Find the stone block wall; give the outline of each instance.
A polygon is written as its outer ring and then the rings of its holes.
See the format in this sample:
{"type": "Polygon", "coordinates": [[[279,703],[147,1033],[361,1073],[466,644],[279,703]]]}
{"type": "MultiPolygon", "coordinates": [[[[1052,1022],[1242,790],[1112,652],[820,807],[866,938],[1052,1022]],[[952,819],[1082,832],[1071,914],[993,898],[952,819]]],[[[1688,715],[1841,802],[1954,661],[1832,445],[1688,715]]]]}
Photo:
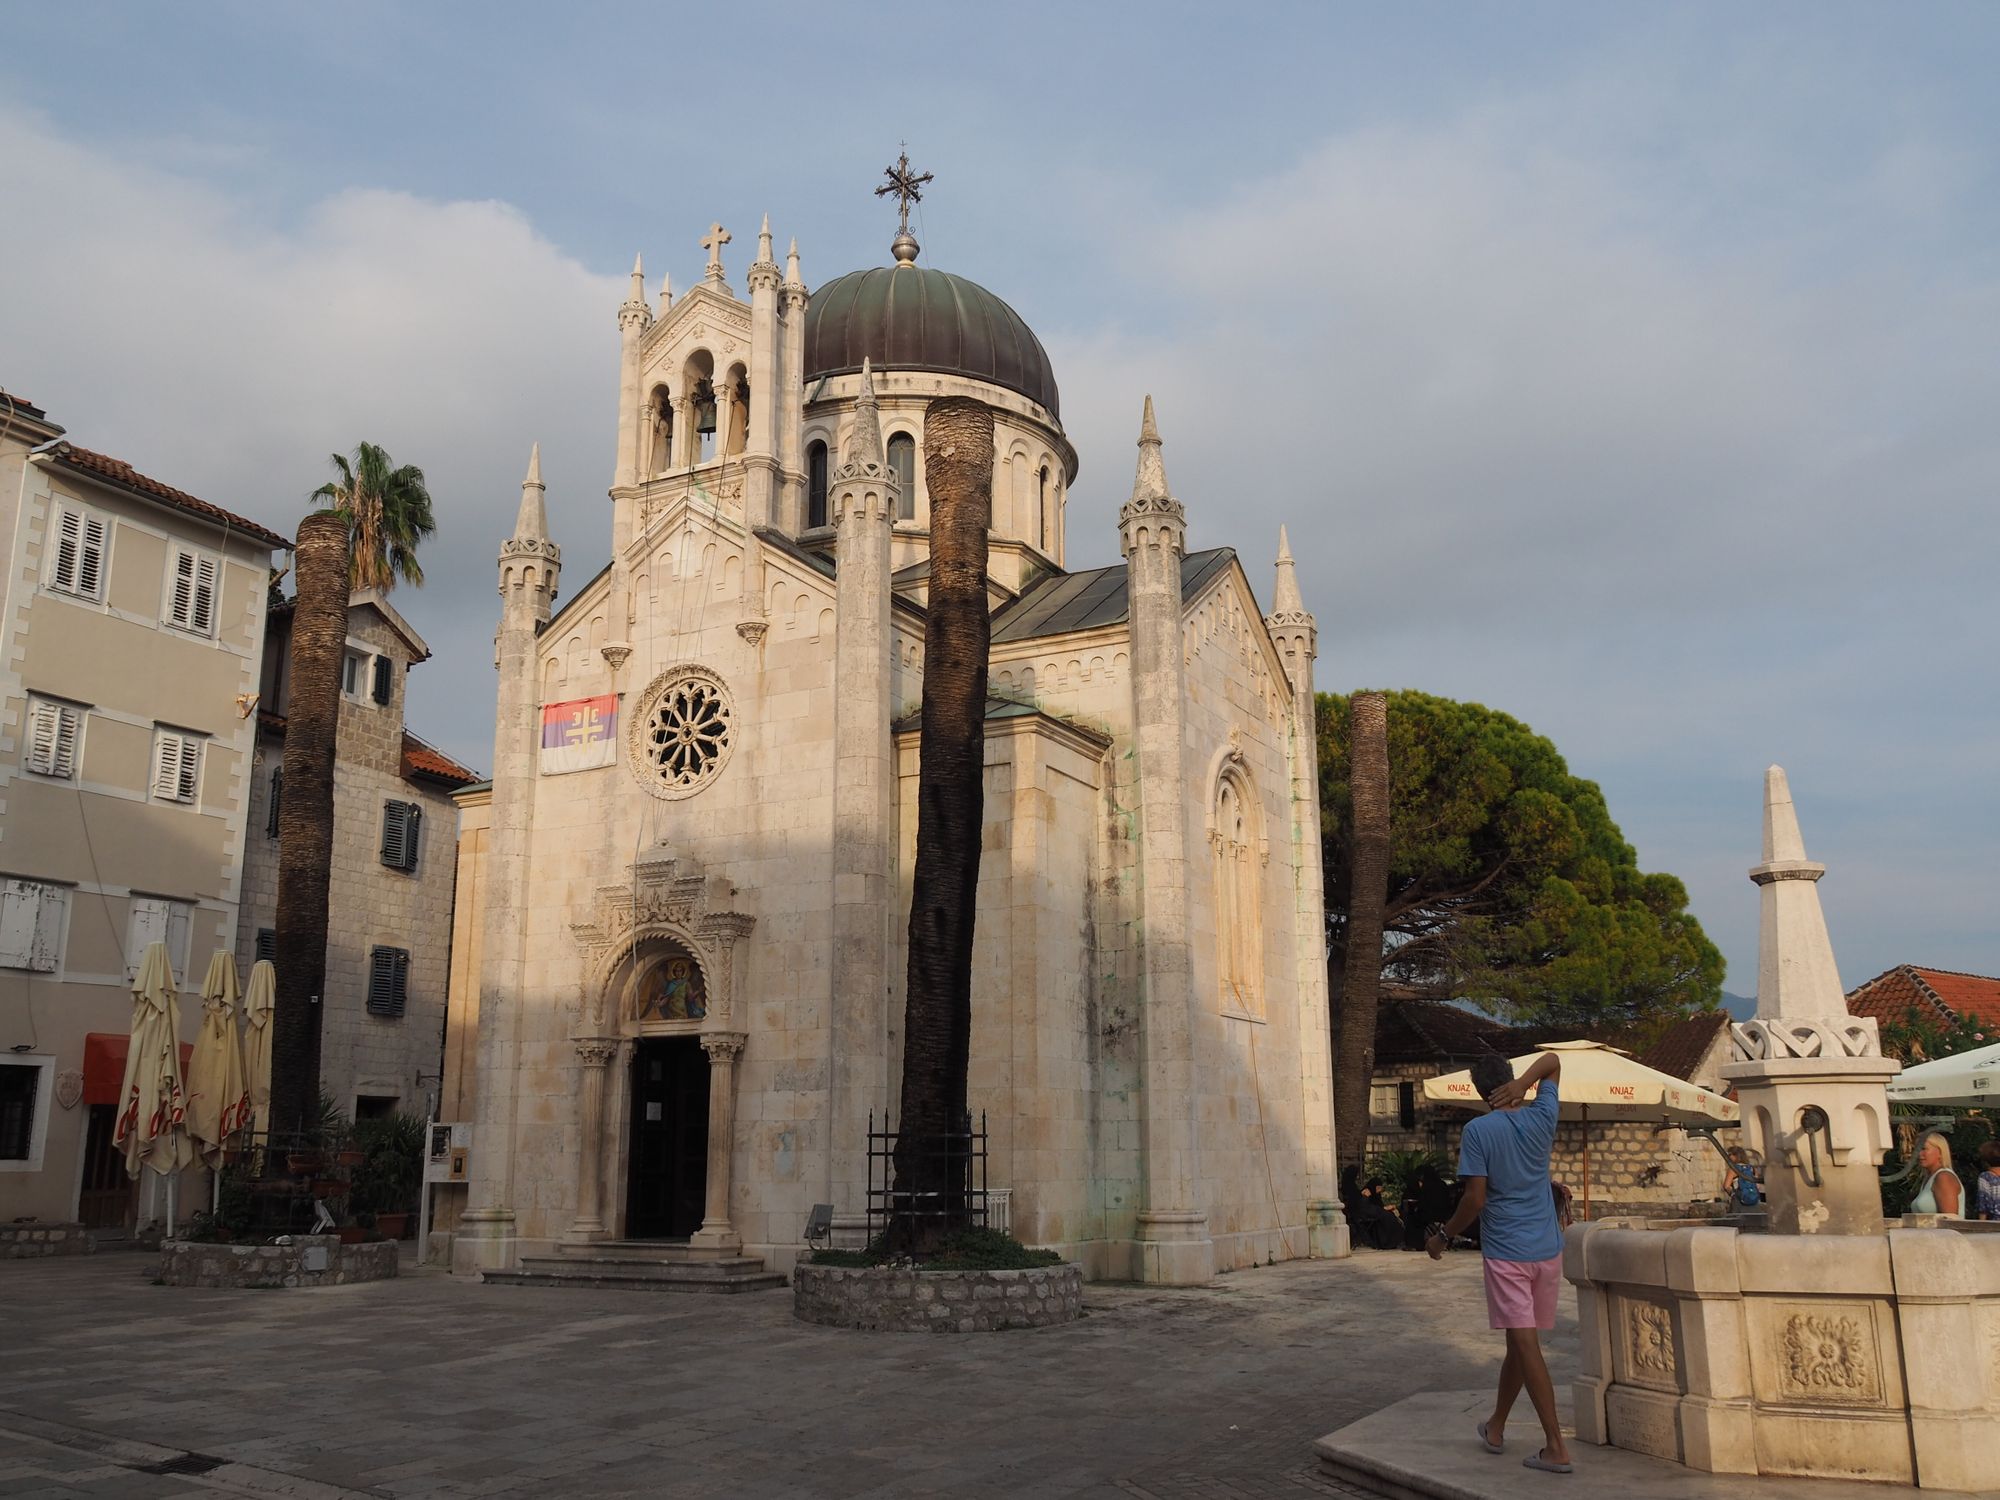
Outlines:
{"type": "Polygon", "coordinates": [[[842,1267],[817,1265],[802,1261],[793,1268],[795,1316],[804,1322],[874,1331],[958,1333],[1053,1326],[1075,1320],[1082,1307],[1082,1270],[1074,1264],[1011,1271],[929,1271],[882,1267],[842,1267]]]}
{"type": "Polygon", "coordinates": [[[259,1289],[329,1286],[392,1278],[398,1274],[398,1245],[391,1241],[362,1244],[343,1244],[333,1235],[292,1236],[290,1244],[238,1245],[169,1240],[163,1243],[160,1279],[169,1286],[259,1289]]]}
{"type": "Polygon", "coordinates": [[[0,1259],[25,1259],[95,1253],[96,1240],[88,1229],[77,1223],[42,1224],[38,1223],[0,1224],[0,1259]]]}

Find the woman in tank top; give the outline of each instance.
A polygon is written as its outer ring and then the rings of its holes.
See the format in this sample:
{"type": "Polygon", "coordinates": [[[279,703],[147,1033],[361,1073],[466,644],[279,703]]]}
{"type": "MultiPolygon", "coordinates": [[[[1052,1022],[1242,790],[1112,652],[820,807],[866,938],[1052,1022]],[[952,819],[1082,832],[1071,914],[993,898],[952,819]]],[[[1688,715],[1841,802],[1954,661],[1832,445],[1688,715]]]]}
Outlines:
{"type": "Polygon", "coordinates": [[[1922,1186],[1909,1205],[1910,1213],[1935,1214],[1963,1218],[1963,1187],[1951,1165],[1949,1142],[1942,1133],[1933,1131],[1923,1136],[1919,1143],[1919,1166],[1927,1174],[1922,1186]]]}

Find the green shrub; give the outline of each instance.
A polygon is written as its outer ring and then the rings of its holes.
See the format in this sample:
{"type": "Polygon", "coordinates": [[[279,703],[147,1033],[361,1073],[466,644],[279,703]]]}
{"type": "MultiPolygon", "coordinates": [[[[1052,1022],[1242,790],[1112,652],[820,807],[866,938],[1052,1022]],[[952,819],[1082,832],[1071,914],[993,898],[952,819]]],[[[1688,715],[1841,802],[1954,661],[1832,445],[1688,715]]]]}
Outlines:
{"type": "Polygon", "coordinates": [[[913,1258],[889,1251],[884,1240],[878,1239],[862,1250],[820,1249],[810,1257],[813,1264],[856,1268],[906,1263],[920,1270],[969,1271],[1037,1269],[1062,1263],[1057,1251],[1029,1249],[1011,1235],[998,1230],[971,1227],[948,1236],[933,1254],[913,1258]]]}

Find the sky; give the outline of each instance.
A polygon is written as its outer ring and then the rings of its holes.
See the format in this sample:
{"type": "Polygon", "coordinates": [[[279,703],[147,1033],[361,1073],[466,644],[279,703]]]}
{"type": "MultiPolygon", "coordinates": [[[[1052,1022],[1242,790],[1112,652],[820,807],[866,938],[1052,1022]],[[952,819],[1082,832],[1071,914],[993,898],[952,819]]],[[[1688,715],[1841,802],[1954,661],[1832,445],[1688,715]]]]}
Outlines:
{"type": "Polygon", "coordinates": [[[1644,867],[1680,875],[1740,994],[1754,992],[1762,769],[1786,766],[1846,983],[1906,962],[2000,975],[2000,726],[1993,577],[2000,536],[2000,11],[1989,5],[1190,5],[845,6],[101,4],[7,7],[0,104],[0,387],[40,403],[76,442],[286,532],[339,451],[370,440],[426,470],[440,516],[423,587],[395,600],[435,652],[412,680],[410,727],[482,772],[492,764],[494,565],[532,442],[541,442],[552,525],[574,588],[607,558],[619,345],[614,316],[635,251],[682,287],[699,277],[712,220],[735,233],[724,260],[740,291],[760,214],[799,245],[808,284],[888,260],[895,216],[871,192],[902,143],[934,180],[912,223],[927,263],[973,278],[1018,309],[1049,348],[1082,470],[1069,502],[1071,566],[1114,563],[1142,396],[1152,393],[1192,547],[1236,546],[1266,606],[1281,522],[1320,629],[1319,686],[1414,688],[1501,708],[1548,736],[1605,797],[1644,867]]]}

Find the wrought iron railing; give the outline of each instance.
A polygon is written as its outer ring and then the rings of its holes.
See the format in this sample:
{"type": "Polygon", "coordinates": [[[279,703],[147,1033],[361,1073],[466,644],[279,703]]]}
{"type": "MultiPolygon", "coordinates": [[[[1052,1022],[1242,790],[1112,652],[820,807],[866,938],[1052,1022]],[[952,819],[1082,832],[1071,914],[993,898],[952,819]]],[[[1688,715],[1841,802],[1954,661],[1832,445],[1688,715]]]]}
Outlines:
{"type": "Polygon", "coordinates": [[[879,1127],[872,1110],[869,1117],[867,1218],[870,1243],[880,1240],[895,1222],[912,1226],[920,1233],[927,1224],[946,1230],[962,1227],[989,1227],[992,1206],[987,1186],[988,1136],[983,1111],[975,1130],[970,1115],[964,1116],[961,1129],[905,1139],[884,1115],[879,1127]],[[950,1184],[942,1190],[919,1191],[898,1186],[894,1161],[900,1148],[921,1161],[938,1165],[937,1173],[919,1172],[922,1179],[950,1184]]]}

